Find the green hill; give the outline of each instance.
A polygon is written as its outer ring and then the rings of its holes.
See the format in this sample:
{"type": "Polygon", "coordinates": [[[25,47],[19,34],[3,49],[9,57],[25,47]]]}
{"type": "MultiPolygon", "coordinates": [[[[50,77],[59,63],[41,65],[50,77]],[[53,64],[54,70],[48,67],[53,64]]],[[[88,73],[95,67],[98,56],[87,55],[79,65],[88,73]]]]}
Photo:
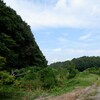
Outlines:
{"type": "Polygon", "coordinates": [[[99,67],[100,69],[100,56],[97,57],[93,56],[90,57],[86,56],[82,56],[84,57],[76,58],[75,58],[69,61],[59,62],[53,63],[50,65],[48,66],[53,67],[62,67],[66,68],[70,66],[71,68],[73,66],[80,71],[83,71],[89,68],[94,67],[98,68],[99,67]]]}
{"type": "Polygon", "coordinates": [[[16,11],[15,11],[11,8],[6,6],[6,4],[1,0],[0,1],[0,57],[6,59],[6,65],[7,67],[3,69],[16,68],[20,68],[28,66],[34,66],[45,67],[47,66],[47,62],[44,56],[39,48],[39,47],[36,42],[34,36],[31,31],[30,27],[27,23],[23,21],[21,17],[18,15],[17,15],[16,11]]]}

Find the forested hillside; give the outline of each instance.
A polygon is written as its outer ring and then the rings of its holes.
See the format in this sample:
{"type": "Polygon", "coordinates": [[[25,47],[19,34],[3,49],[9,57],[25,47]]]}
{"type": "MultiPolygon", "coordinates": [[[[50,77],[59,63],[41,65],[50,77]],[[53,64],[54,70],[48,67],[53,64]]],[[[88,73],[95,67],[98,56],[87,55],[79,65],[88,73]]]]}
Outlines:
{"type": "Polygon", "coordinates": [[[19,15],[17,15],[16,11],[15,11],[11,8],[6,6],[6,4],[1,0],[0,1],[0,59],[1,59],[5,62],[5,66],[7,67],[2,67],[2,69],[7,69],[20,68],[28,66],[34,66],[45,67],[47,66],[47,62],[44,56],[38,46],[35,40],[34,36],[31,31],[30,27],[27,23],[23,21],[19,15]]]}
{"type": "Polygon", "coordinates": [[[52,64],[48,66],[53,67],[61,67],[66,68],[70,66],[70,67],[74,67],[73,66],[80,71],[83,71],[89,68],[95,67],[98,68],[99,67],[100,69],[100,56],[97,57],[93,56],[91,57],[85,56],[79,58],[75,58],[69,61],[61,62],[52,63],[52,64]]]}

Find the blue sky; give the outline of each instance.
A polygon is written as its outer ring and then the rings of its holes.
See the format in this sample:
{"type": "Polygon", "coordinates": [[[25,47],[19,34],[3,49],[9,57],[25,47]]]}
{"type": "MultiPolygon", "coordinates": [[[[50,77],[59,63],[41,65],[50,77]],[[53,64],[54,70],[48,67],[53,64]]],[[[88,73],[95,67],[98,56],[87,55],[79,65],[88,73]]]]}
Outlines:
{"type": "Polygon", "coordinates": [[[75,57],[86,56],[100,56],[100,0],[4,0],[4,3],[5,1],[7,5],[16,10],[19,15],[21,15],[22,19],[26,21],[31,27],[31,29],[38,44],[43,53],[46,57],[50,65],[52,62],[69,60],[75,57]]]}

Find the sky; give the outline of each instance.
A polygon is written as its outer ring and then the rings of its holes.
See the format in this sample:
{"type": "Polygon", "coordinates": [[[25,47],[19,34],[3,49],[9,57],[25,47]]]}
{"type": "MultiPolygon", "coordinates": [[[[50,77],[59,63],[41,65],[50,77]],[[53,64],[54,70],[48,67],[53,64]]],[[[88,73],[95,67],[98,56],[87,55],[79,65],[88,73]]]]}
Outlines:
{"type": "Polygon", "coordinates": [[[100,56],[100,0],[4,0],[5,3],[6,1],[7,6],[9,6],[15,10],[16,10],[17,14],[21,16],[23,20],[27,22],[31,27],[32,33],[33,33],[37,43],[48,61],[48,64],[59,61],[64,61],[83,56],[100,56]]]}

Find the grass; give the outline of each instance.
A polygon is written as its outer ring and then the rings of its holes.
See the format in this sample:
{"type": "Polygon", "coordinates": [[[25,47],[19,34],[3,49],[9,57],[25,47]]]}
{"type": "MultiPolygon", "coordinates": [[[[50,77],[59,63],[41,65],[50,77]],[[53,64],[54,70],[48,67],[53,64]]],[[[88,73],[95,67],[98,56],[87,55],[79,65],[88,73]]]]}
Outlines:
{"type": "Polygon", "coordinates": [[[37,94],[33,96],[38,97],[40,95],[47,94],[45,95],[53,96],[60,95],[65,93],[70,92],[77,88],[77,87],[80,88],[84,88],[88,86],[90,86],[95,82],[96,82],[99,76],[95,74],[93,74],[86,72],[82,72],[78,73],[73,79],[71,79],[64,81],[63,86],[59,87],[55,87],[47,91],[43,91],[45,92],[41,94],[42,93],[35,93],[37,94]]]}
{"type": "Polygon", "coordinates": [[[100,85],[100,79],[99,77],[97,84],[98,88],[100,85]]]}
{"type": "Polygon", "coordinates": [[[77,76],[73,79],[74,80],[72,81],[77,83],[74,85],[79,86],[83,86],[83,87],[91,85],[96,81],[97,81],[99,76],[95,74],[93,74],[86,72],[80,72],[80,73],[76,75],[77,76]]]}
{"type": "Polygon", "coordinates": [[[50,89],[50,94],[55,95],[60,95],[64,93],[69,92],[77,88],[77,87],[80,88],[84,88],[88,86],[90,86],[95,82],[96,82],[99,76],[95,74],[93,74],[86,72],[81,72],[77,74],[76,77],[72,78],[74,79],[66,80],[67,81],[63,83],[65,84],[61,87],[56,87],[51,90],[50,89]]]}
{"type": "MultiPolygon", "coordinates": [[[[20,90],[16,88],[16,90],[13,86],[11,87],[4,87],[4,88],[2,87],[1,91],[4,90],[5,90],[5,91],[1,93],[0,94],[0,98],[3,98],[1,99],[0,100],[34,100],[34,99],[39,97],[40,96],[44,97],[47,96],[54,96],[59,95],[72,91],[78,87],[79,88],[83,88],[89,86],[90,86],[95,82],[96,82],[99,77],[98,75],[89,73],[90,72],[82,72],[78,73],[74,78],[68,80],[67,78],[66,81],[64,81],[62,86],[55,86],[54,88],[46,90],[41,89],[41,88],[34,91],[30,91],[20,90]],[[6,91],[8,91],[8,93],[4,92],[6,91]]],[[[100,81],[98,81],[98,85],[100,86],[100,81]]]]}

